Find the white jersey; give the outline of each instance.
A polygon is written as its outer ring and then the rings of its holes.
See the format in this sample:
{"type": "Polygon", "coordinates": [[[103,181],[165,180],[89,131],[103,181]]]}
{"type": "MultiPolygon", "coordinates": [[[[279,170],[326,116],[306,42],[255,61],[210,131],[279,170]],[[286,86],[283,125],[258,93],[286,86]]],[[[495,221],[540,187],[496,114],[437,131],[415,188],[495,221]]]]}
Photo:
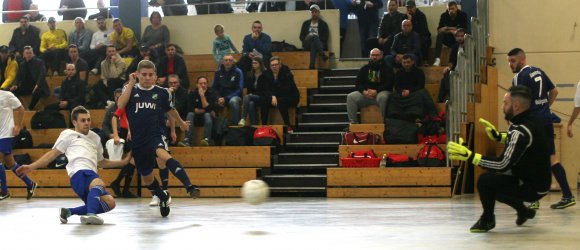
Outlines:
{"type": "Polygon", "coordinates": [[[17,97],[13,93],[8,91],[0,90],[0,139],[7,138],[13,138],[12,131],[14,127],[14,118],[13,116],[14,110],[20,107],[21,103],[17,97]]]}
{"type": "Polygon", "coordinates": [[[53,148],[58,150],[66,155],[68,162],[66,167],[69,177],[72,177],[78,170],[91,170],[97,173],[97,163],[103,160],[103,148],[100,142],[100,137],[95,132],[91,131],[86,135],[75,131],[71,129],[67,129],[62,131],[53,148]]]}
{"type": "Polygon", "coordinates": [[[580,107],[580,81],[577,85],[576,93],[575,96],[574,100],[575,106],[576,108],[580,107]]]}

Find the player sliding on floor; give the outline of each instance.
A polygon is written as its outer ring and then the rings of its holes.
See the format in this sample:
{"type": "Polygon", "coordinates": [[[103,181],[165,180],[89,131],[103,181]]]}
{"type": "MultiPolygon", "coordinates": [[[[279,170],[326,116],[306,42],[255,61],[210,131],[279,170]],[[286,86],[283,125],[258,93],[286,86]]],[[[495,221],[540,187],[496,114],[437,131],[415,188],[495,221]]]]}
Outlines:
{"type": "Polygon", "coordinates": [[[61,223],[68,223],[68,218],[72,215],[81,215],[81,224],[91,224],[100,225],[104,223],[103,219],[96,215],[112,210],[115,206],[115,199],[105,190],[105,184],[97,173],[97,165],[104,167],[121,167],[128,164],[131,157],[130,155],[120,161],[111,161],[103,158],[103,149],[98,135],[90,129],[91,120],[89,111],[82,106],[78,106],[71,111],[71,119],[75,129],[67,129],[61,132],[52,149],[35,162],[29,165],[23,165],[15,171],[19,175],[25,175],[37,168],[46,166],[60,155],[64,153],[68,159],[68,163],[66,169],[70,179],[71,186],[78,197],[82,199],[85,205],[73,208],[60,208],[60,219],[61,223]]]}

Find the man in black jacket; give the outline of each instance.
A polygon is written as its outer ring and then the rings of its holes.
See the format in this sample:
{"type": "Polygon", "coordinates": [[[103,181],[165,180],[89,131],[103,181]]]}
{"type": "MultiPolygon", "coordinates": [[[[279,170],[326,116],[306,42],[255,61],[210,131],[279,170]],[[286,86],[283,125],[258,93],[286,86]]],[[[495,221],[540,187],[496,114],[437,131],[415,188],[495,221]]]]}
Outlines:
{"type": "MultiPolygon", "coordinates": [[[[406,19],[412,22],[413,31],[419,34],[421,42],[421,57],[424,61],[428,55],[428,51],[431,45],[431,35],[429,31],[427,20],[425,14],[417,8],[414,0],[410,0],[406,2],[406,7],[407,11],[406,15],[406,19]]],[[[417,61],[417,65],[421,65],[421,61],[417,61]]]]}
{"type": "Polygon", "coordinates": [[[441,14],[439,22],[437,29],[438,33],[437,36],[435,52],[435,60],[432,66],[440,66],[440,57],[443,44],[449,47],[454,45],[456,41],[454,35],[456,31],[460,28],[467,29],[468,22],[468,18],[466,13],[459,10],[456,2],[450,1],[447,5],[447,11],[441,14]]]}
{"type": "Polygon", "coordinates": [[[370,51],[370,62],[359,70],[356,81],[356,86],[357,90],[352,92],[347,95],[347,108],[349,123],[354,124],[359,123],[357,112],[359,108],[378,104],[382,114],[386,113],[385,112],[388,98],[392,90],[393,84],[393,70],[384,62],[382,53],[380,49],[375,48],[370,51]]]}
{"type": "Polygon", "coordinates": [[[48,85],[45,79],[46,69],[44,61],[34,56],[33,49],[31,46],[25,46],[23,50],[23,59],[19,64],[17,76],[17,84],[11,87],[10,91],[11,91],[18,97],[32,94],[32,98],[29,104],[28,109],[32,111],[42,96],[46,96],[50,93],[48,85]]]}
{"type": "Polygon", "coordinates": [[[79,105],[84,105],[85,96],[86,92],[86,84],[84,81],[80,80],[76,72],[75,64],[70,63],[66,65],[66,78],[62,81],[61,86],[61,92],[59,97],[59,101],[60,102],[48,105],[45,109],[62,110],[67,110],[72,111],[72,109],[79,105]]]}
{"type": "Polygon", "coordinates": [[[447,149],[451,159],[465,161],[489,170],[478,177],[477,185],[483,209],[483,213],[478,221],[469,230],[475,233],[487,232],[495,227],[494,205],[496,200],[513,207],[517,212],[516,224],[520,226],[528,220],[535,217],[536,211],[525,206],[523,201],[533,202],[539,200],[548,193],[551,185],[551,178],[550,155],[548,149],[548,141],[541,123],[530,113],[531,99],[531,92],[526,86],[514,86],[504,95],[503,106],[504,118],[510,122],[507,134],[498,132],[493,125],[483,119],[479,119],[486,127],[487,135],[498,141],[503,142],[506,146],[499,157],[488,157],[472,152],[466,147],[462,145],[462,139],[459,143],[449,142],[447,149]]]}
{"type": "Polygon", "coordinates": [[[177,45],[173,44],[168,44],[165,50],[166,56],[162,57],[157,68],[158,68],[159,85],[166,85],[167,76],[171,74],[176,74],[179,76],[181,85],[186,89],[189,89],[189,82],[187,66],[184,59],[181,55],[177,53],[177,45]]]}
{"type": "Polygon", "coordinates": [[[17,59],[20,59],[22,55],[23,49],[26,46],[31,46],[35,55],[40,55],[40,29],[36,27],[29,24],[29,17],[26,15],[20,18],[20,24],[19,28],[14,29],[9,45],[10,51],[14,54],[17,59]]]}
{"type": "Polygon", "coordinates": [[[304,50],[310,51],[310,61],[309,68],[314,70],[316,56],[320,56],[324,61],[328,60],[328,56],[326,56],[324,52],[328,47],[329,28],[326,22],[320,18],[320,7],[314,3],[310,8],[311,14],[311,19],[305,21],[302,25],[300,35],[300,39],[302,42],[304,50]]]}

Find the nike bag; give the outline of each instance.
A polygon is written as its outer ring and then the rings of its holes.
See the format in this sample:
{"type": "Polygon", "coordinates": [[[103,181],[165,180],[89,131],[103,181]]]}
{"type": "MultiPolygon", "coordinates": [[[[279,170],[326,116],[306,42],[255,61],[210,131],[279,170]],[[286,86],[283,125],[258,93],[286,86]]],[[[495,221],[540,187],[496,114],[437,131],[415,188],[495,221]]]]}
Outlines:
{"type": "Polygon", "coordinates": [[[345,168],[378,168],[380,163],[382,159],[377,157],[372,149],[370,150],[360,150],[351,152],[346,158],[341,158],[341,166],[345,168]]]}
{"type": "Polygon", "coordinates": [[[13,149],[18,149],[33,148],[33,144],[32,137],[29,131],[24,127],[20,131],[18,135],[13,139],[13,149]]]}
{"type": "Polygon", "coordinates": [[[380,136],[371,132],[344,132],[343,134],[342,132],[342,137],[341,144],[344,145],[371,145],[380,144],[381,140],[380,136]]]}
{"type": "Polygon", "coordinates": [[[436,141],[430,140],[425,142],[423,147],[418,151],[417,161],[420,166],[433,167],[441,166],[444,164],[445,154],[443,150],[438,146],[436,141]]]}
{"type": "Polygon", "coordinates": [[[258,128],[254,131],[253,138],[253,145],[258,146],[275,146],[279,145],[279,140],[277,135],[275,131],[272,127],[268,126],[263,126],[258,128]]]}

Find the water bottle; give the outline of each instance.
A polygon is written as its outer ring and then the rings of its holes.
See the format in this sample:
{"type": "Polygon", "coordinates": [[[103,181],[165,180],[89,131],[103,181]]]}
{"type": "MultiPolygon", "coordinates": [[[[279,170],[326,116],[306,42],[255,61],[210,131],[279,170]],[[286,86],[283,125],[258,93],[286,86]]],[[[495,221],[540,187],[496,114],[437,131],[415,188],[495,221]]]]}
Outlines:
{"type": "MultiPolygon", "coordinates": [[[[383,156],[380,162],[380,166],[378,167],[382,168],[385,168],[386,166],[387,161],[387,157],[386,154],[383,154],[383,156]]],[[[579,177],[580,178],[580,175],[579,173],[579,177]]],[[[580,179],[579,179],[579,182],[580,180],[580,179]]],[[[580,182],[579,183],[580,186],[580,182]]]]}

